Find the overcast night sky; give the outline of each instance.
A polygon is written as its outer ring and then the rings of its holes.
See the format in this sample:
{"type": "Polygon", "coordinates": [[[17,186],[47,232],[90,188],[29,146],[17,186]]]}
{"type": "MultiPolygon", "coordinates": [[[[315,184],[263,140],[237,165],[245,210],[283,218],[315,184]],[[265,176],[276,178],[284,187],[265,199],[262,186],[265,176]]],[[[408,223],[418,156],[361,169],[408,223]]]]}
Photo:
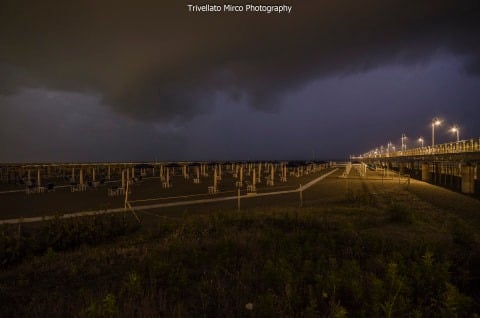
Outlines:
{"type": "Polygon", "coordinates": [[[166,160],[344,159],[388,142],[399,144],[403,132],[409,137],[408,147],[414,147],[419,136],[425,137],[426,145],[431,142],[431,119],[437,116],[445,121],[436,129],[435,142],[454,141],[455,137],[448,129],[455,124],[459,125],[461,138],[480,137],[480,1],[407,0],[229,1],[160,1],[0,0],[0,162],[166,160]],[[269,13],[189,12],[187,4],[269,4],[292,5],[292,13],[269,13]]]}

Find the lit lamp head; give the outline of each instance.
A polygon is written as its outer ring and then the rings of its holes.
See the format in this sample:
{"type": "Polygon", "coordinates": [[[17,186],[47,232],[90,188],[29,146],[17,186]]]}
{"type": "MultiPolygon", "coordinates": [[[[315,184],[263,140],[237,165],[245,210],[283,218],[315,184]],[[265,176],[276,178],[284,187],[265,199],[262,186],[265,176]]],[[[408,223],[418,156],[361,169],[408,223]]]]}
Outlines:
{"type": "Polygon", "coordinates": [[[438,126],[442,123],[441,122],[438,118],[434,118],[432,122],[432,126],[438,126]]]}
{"type": "Polygon", "coordinates": [[[450,131],[454,133],[456,133],[457,138],[456,138],[458,143],[459,139],[459,128],[457,126],[453,126],[450,131]]]}

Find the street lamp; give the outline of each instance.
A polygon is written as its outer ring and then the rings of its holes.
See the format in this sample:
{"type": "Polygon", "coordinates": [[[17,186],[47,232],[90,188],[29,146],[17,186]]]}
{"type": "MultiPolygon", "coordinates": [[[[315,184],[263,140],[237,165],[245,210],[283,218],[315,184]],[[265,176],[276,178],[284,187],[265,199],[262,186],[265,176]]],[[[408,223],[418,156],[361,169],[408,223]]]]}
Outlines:
{"type": "Polygon", "coordinates": [[[406,150],[406,146],[405,139],[407,138],[405,133],[403,133],[401,139],[402,145],[402,149],[400,150],[404,151],[406,150]]]}
{"type": "Polygon", "coordinates": [[[434,136],[435,126],[439,126],[441,123],[441,122],[438,118],[434,118],[432,121],[432,148],[435,144],[434,140],[434,136]]]}
{"type": "Polygon", "coordinates": [[[420,137],[418,140],[418,141],[421,145],[421,147],[424,147],[424,141],[423,137],[420,137]]]}
{"type": "Polygon", "coordinates": [[[451,129],[452,132],[456,132],[456,141],[459,142],[459,128],[457,126],[453,126],[451,129]]]}

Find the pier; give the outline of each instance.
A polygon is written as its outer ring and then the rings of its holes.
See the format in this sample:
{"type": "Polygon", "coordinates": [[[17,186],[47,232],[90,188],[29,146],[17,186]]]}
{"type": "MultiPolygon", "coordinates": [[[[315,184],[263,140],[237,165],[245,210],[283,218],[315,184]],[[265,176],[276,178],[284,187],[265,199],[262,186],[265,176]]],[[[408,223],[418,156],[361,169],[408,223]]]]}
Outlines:
{"type": "Polygon", "coordinates": [[[393,170],[397,172],[401,175],[407,175],[413,178],[459,191],[465,194],[480,195],[480,138],[472,138],[470,139],[453,142],[396,151],[371,151],[358,156],[352,156],[351,160],[365,164],[368,169],[378,169],[393,170]]]}

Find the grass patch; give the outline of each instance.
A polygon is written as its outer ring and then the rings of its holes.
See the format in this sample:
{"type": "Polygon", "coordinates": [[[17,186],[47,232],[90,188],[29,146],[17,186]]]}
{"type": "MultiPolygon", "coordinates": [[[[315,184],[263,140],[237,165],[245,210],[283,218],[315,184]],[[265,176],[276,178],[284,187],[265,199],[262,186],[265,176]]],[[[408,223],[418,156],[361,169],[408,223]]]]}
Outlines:
{"type": "Polygon", "coordinates": [[[138,230],[139,226],[130,215],[113,215],[108,215],[67,219],[56,218],[45,222],[39,226],[35,224],[4,225],[0,227],[0,268],[7,268],[18,263],[31,256],[45,254],[51,256],[56,251],[62,251],[71,250],[85,244],[93,246],[103,242],[111,241],[120,236],[130,234],[138,230]]]}
{"type": "Polygon", "coordinates": [[[389,213],[389,217],[390,221],[394,223],[407,224],[413,224],[415,220],[414,214],[411,208],[403,204],[393,202],[390,206],[388,211],[389,213]]]}
{"type": "MultiPolygon", "coordinates": [[[[477,234],[462,236],[453,229],[449,234],[448,244],[415,236],[398,236],[381,230],[382,224],[365,224],[363,216],[355,217],[350,204],[328,211],[318,208],[299,209],[292,208],[250,209],[239,212],[228,211],[174,219],[164,218],[139,229],[121,224],[120,220],[92,219],[81,225],[73,223],[49,223],[32,231],[29,238],[19,239],[15,227],[3,228],[4,235],[11,243],[30,244],[43,233],[52,233],[44,238],[43,252],[27,249],[14,267],[4,268],[0,273],[0,286],[1,316],[30,316],[131,317],[136,316],[231,317],[239,316],[278,317],[338,317],[419,316],[426,317],[449,316],[471,316],[479,312],[476,261],[480,256],[477,234]],[[371,231],[371,226],[378,226],[379,231],[371,231]]],[[[387,212],[400,228],[411,224],[404,209],[393,206],[387,212]]],[[[358,214],[369,210],[358,208],[358,214]]]]}

